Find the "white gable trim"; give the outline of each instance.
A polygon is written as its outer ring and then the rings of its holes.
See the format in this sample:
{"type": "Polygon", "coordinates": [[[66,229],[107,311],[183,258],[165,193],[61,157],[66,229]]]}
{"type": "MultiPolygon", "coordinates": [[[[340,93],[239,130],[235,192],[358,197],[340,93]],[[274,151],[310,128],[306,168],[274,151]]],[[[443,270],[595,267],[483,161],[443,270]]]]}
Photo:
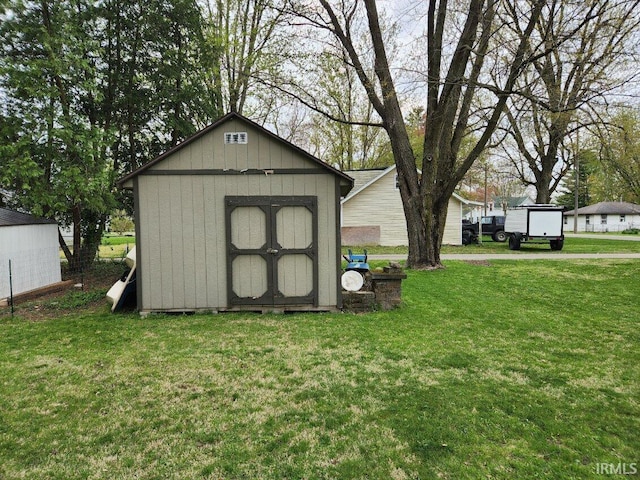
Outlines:
{"type": "Polygon", "coordinates": [[[359,193],[363,191],[376,182],[382,178],[390,172],[396,169],[396,165],[394,164],[384,170],[377,176],[362,186],[358,189],[354,191],[353,190],[345,197],[341,201],[341,205],[348,201],[359,193]]]}
{"type": "MultiPolygon", "coordinates": [[[[396,170],[396,165],[394,164],[384,170],[377,176],[356,190],[352,190],[348,195],[341,200],[341,204],[345,203],[372,185],[391,172],[396,170]]],[[[454,192],[452,196],[463,204],[468,205],[484,205],[484,202],[478,202],[466,199],[462,197],[454,192]]],[[[421,172],[418,168],[418,173],[421,174],[421,172]]]]}

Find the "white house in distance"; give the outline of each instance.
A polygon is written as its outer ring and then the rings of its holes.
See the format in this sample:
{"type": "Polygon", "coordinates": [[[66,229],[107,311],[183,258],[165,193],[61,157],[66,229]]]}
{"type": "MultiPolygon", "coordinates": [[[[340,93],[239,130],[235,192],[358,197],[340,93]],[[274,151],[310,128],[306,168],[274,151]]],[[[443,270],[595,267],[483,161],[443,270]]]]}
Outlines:
{"type": "MultiPolygon", "coordinates": [[[[524,195],[520,196],[502,197],[498,196],[494,197],[488,203],[486,216],[506,216],[508,210],[526,205],[531,205],[535,204],[535,197],[528,195],[524,195]]],[[[483,209],[482,215],[485,215],[483,209]]]]}
{"type": "MultiPolygon", "coordinates": [[[[353,170],[344,172],[354,179],[354,187],[348,195],[341,200],[342,220],[341,236],[343,245],[374,245],[393,246],[408,245],[407,229],[401,197],[397,183],[396,166],[394,165],[383,169],[353,170]]],[[[462,245],[461,227],[463,214],[463,206],[480,203],[466,200],[455,194],[450,199],[442,244],[462,245]]]]}
{"type": "Polygon", "coordinates": [[[0,207],[0,299],[9,298],[11,291],[15,295],[53,284],[61,281],[61,275],[58,240],[58,226],[55,221],[40,218],[6,209],[0,207]],[[9,261],[11,261],[11,283],[9,277],[9,261]]]}
{"type": "MultiPolygon", "coordinates": [[[[640,205],[627,202],[600,202],[595,204],[583,207],[577,210],[578,215],[577,232],[618,232],[633,228],[640,228],[640,205]]],[[[564,220],[565,230],[572,228],[574,224],[574,210],[564,212],[564,220]]]]}

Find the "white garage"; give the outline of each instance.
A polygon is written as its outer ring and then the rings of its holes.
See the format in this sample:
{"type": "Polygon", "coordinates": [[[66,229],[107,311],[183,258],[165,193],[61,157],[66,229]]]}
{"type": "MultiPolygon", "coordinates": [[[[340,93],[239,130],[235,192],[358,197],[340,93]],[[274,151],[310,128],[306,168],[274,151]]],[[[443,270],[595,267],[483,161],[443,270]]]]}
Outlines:
{"type": "Polygon", "coordinates": [[[56,221],[44,219],[6,209],[0,207],[0,299],[9,298],[11,290],[15,295],[49,285],[61,281],[61,274],[58,241],[58,227],[56,221]],[[8,267],[11,263],[11,275],[8,267]]]}

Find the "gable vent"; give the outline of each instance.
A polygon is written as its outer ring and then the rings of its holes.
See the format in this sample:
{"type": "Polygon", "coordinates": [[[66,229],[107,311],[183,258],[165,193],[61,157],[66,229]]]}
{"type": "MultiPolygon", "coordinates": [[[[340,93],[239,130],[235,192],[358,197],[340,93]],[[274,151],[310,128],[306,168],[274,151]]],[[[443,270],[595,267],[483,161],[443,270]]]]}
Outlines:
{"type": "Polygon", "coordinates": [[[248,140],[247,132],[224,132],[224,140],[225,144],[247,144],[247,138],[248,140]]]}

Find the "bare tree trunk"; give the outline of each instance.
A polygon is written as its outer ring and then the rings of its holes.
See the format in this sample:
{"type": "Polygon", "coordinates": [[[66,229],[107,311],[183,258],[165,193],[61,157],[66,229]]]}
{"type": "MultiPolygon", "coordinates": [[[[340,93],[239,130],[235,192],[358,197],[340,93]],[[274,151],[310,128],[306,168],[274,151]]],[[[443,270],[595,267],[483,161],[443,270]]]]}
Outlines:
{"type": "MultiPolygon", "coordinates": [[[[316,19],[317,9],[299,10],[300,15],[321,29],[330,31],[343,47],[348,57],[347,65],[355,70],[372,106],[380,117],[389,138],[398,174],[398,181],[406,219],[409,247],[407,267],[417,269],[442,267],[440,255],[449,200],[460,180],[482,152],[493,134],[504,111],[507,99],[523,66],[529,39],[545,2],[537,0],[525,19],[519,19],[515,27],[524,22],[524,28],[517,30],[518,42],[509,66],[504,69],[507,73],[503,86],[494,86],[493,91],[497,98],[494,107],[487,109],[485,123],[473,148],[464,158],[458,158],[463,138],[467,135],[484,63],[493,33],[498,0],[470,0],[464,26],[455,45],[447,71],[443,72],[445,46],[446,16],[452,13],[446,2],[429,1],[426,19],[428,28],[426,114],[424,151],[421,177],[416,167],[415,153],[411,145],[398,98],[382,32],[375,0],[361,0],[366,12],[369,38],[374,60],[374,75],[368,75],[363,58],[352,38],[354,21],[359,9],[358,2],[341,2],[339,16],[328,0],[319,0],[328,18],[316,19]]],[[[296,12],[295,1],[292,8],[296,12]]]]}
{"type": "Polygon", "coordinates": [[[432,267],[440,263],[430,262],[430,258],[435,258],[433,251],[434,244],[428,241],[426,234],[427,219],[424,198],[421,194],[418,173],[416,169],[414,153],[409,140],[404,122],[397,122],[385,127],[389,136],[395,162],[397,167],[399,188],[403,206],[407,228],[408,244],[408,252],[407,267],[416,269],[432,267]]]}
{"type": "MultiPolygon", "coordinates": [[[[544,51],[534,57],[528,70],[524,72],[518,85],[521,95],[513,97],[509,110],[509,134],[522,158],[513,158],[522,183],[536,187],[538,203],[550,203],[552,195],[571,168],[570,155],[562,156],[563,143],[584,126],[584,118],[592,115],[596,105],[593,100],[619,88],[635,73],[628,70],[625,65],[636,40],[636,34],[640,21],[638,0],[595,0],[588,2],[556,2],[536,26],[537,34],[542,40],[544,51]]],[[[510,12],[515,22],[519,13],[515,9],[510,12]]],[[[527,0],[533,5],[536,0],[527,0]]]]}

